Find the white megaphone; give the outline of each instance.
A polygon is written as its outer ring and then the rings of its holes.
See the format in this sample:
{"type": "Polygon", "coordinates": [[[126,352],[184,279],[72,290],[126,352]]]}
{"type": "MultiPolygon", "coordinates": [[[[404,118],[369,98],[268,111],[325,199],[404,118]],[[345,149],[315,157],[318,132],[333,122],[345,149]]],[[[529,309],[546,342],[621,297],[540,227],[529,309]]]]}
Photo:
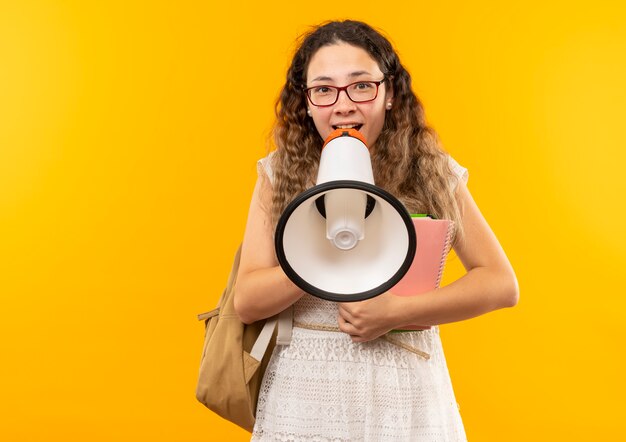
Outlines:
{"type": "Polygon", "coordinates": [[[279,219],[275,234],[275,247],[278,260],[284,272],[298,287],[310,294],[329,301],[347,302],[364,300],[378,295],[390,289],[406,274],[413,260],[416,249],[416,234],[412,218],[402,203],[389,193],[374,185],[370,155],[363,136],[355,129],[337,129],[326,139],[321,155],[316,185],[297,196],[287,207],[279,219]]]}

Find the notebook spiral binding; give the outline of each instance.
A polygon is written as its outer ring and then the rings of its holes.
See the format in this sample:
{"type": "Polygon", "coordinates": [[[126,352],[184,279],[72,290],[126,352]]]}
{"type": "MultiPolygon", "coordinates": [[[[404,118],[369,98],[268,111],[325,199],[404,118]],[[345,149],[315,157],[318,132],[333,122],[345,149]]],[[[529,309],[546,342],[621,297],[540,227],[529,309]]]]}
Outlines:
{"type": "Polygon", "coordinates": [[[439,287],[443,274],[444,266],[449,252],[451,248],[452,243],[452,239],[454,228],[454,222],[450,221],[444,247],[444,253],[442,253],[441,262],[440,262],[438,275],[436,281],[436,287],[439,287]]]}

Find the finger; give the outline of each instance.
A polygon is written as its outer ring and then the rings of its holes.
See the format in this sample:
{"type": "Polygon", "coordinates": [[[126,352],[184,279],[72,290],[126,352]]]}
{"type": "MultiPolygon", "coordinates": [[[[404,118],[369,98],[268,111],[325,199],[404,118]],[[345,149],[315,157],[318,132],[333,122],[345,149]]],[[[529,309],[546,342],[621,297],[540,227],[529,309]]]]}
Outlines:
{"type": "Polygon", "coordinates": [[[340,316],[339,315],[338,320],[339,329],[343,332],[349,335],[354,338],[356,336],[358,336],[358,332],[355,326],[340,316]]]}
{"type": "Polygon", "coordinates": [[[355,319],[354,318],[352,314],[349,310],[349,309],[342,305],[340,305],[338,310],[340,317],[344,318],[347,322],[353,322],[351,321],[355,319]]]}
{"type": "Polygon", "coordinates": [[[338,321],[339,329],[343,332],[348,333],[348,331],[353,329],[353,326],[344,318],[340,314],[338,317],[338,321]]]}
{"type": "Polygon", "coordinates": [[[349,303],[338,303],[338,309],[341,313],[341,311],[345,311],[347,312],[349,308],[349,303]]]}

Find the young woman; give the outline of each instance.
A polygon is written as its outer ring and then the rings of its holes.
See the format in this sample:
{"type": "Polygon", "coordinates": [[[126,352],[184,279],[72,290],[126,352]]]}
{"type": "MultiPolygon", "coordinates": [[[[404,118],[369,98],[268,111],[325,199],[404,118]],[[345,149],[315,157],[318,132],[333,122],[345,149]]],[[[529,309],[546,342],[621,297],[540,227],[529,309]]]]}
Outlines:
{"type": "Polygon", "coordinates": [[[262,441],[449,441],[466,440],[440,341],[437,325],[466,319],[518,303],[518,289],[515,274],[502,248],[466,188],[467,172],[441,149],[435,132],[426,125],[423,107],[411,89],[411,79],[388,40],[369,26],[358,21],[328,22],[304,36],[292,62],[276,108],[277,117],[274,131],[275,151],[259,162],[259,176],[253,195],[244,238],[234,305],[243,322],[250,323],[276,314],[294,305],[294,327],[291,345],[276,347],[262,385],[252,439],[262,441]],[[368,142],[376,184],[394,195],[413,213],[426,213],[454,221],[456,230],[453,247],[467,271],[463,277],[440,289],[413,297],[399,297],[388,292],[363,302],[339,303],[322,300],[303,292],[287,278],[276,260],[273,238],[274,230],[281,213],[293,198],[314,184],[323,141],[336,128],[356,128],[368,142]],[[402,333],[403,347],[379,338],[394,329],[411,324],[431,326],[428,330],[402,333]]]}

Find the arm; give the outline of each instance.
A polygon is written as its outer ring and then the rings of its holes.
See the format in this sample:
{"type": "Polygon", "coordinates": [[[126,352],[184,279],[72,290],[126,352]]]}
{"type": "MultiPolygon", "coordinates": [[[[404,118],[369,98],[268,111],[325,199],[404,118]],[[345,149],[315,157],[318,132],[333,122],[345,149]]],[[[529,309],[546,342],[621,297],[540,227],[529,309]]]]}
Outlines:
{"type": "Polygon", "coordinates": [[[418,296],[408,297],[401,297],[386,293],[370,300],[357,303],[340,304],[340,328],[353,336],[353,341],[366,341],[377,337],[392,329],[410,324],[435,325],[468,319],[497,309],[516,305],[519,295],[519,290],[515,274],[500,244],[476,205],[465,183],[461,182],[457,188],[457,198],[463,211],[462,220],[465,236],[454,248],[467,271],[465,275],[447,286],[418,296]]]}
{"type": "Polygon", "coordinates": [[[242,246],[240,266],[235,287],[234,300],[234,308],[241,320],[246,324],[275,315],[297,301],[304,293],[291,282],[281,269],[276,259],[273,238],[273,231],[269,211],[272,199],[272,187],[264,173],[260,173],[254,190],[250,207],[242,246]]]}

